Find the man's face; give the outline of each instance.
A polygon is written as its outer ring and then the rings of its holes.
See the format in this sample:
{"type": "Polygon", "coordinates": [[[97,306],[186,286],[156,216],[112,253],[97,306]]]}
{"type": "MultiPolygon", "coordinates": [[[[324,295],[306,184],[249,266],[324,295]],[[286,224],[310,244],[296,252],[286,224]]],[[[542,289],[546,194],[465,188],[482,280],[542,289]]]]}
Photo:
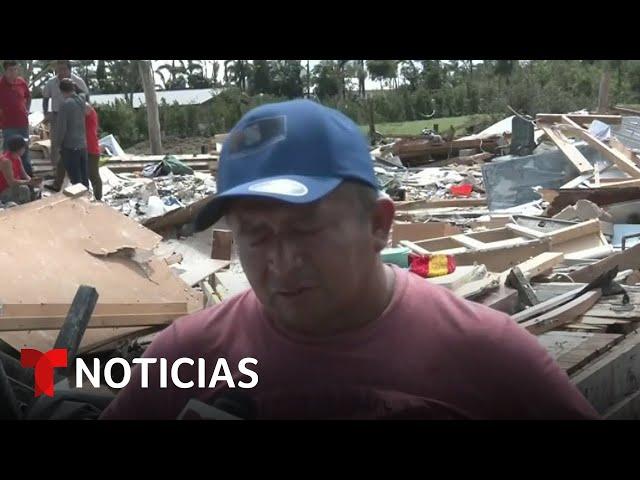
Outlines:
{"type": "Polygon", "coordinates": [[[9,83],[11,83],[15,82],[19,75],[19,67],[17,65],[5,67],[4,75],[9,83]]]}
{"type": "Polygon", "coordinates": [[[238,199],[231,204],[228,217],[238,248],[241,264],[252,288],[270,316],[285,325],[292,325],[301,332],[317,332],[322,330],[321,323],[331,316],[344,315],[368,299],[360,297],[378,261],[377,253],[384,247],[387,232],[381,233],[372,214],[366,214],[354,193],[347,185],[343,185],[323,199],[308,205],[293,205],[273,200],[253,199],[238,199]]]}
{"type": "Polygon", "coordinates": [[[70,78],[71,72],[67,65],[58,65],[56,69],[57,77],[61,80],[65,78],[70,78]]]}

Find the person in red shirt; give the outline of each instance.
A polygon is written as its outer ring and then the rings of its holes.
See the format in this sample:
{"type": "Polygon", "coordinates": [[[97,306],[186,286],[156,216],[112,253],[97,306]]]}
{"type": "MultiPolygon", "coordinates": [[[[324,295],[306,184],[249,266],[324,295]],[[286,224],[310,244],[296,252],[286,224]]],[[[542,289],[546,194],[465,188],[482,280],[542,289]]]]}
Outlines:
{"type": "MultiPolygon", "coordinates": [[[[2,130],[4,141],[4,149],[7,150],[7,140],[14,135],[19,135],[23,138],[29,139],[29,124],[28,115],[31,103],[31,94],[27,83],[18,73],[18,62],[10,59],[3,62],[4,73],[0,79],[0,126],[2,130]]],[[[28,175],[32,175],[32,167],[29,156],[28,144],[21,158],[24,169],[28,175]]]]}
{"type": "Polygon", "coordinates": [[[102,181],[99,173],[100,149],[98,137],[98,131],[99,121],[97,113],[94,107],[87,101],[86,104],[86,114],[85,118],[86,136],[88,159],[88,173],[95,199],[100,201],[102,196],[102,181]]]}
{"type": "Polygon", "coordinates": [[[24,168],[20,157],[24,152],[28,145],[25,139],[18,135],[13,136],[6,140],[7,150],[0,157],[0,202],[5,203],[14,202],[18,204],[26,203],[33,200],[33,193],[30,187],[36,184],[37,180],[30,177],[26,172],[24,168]]]}

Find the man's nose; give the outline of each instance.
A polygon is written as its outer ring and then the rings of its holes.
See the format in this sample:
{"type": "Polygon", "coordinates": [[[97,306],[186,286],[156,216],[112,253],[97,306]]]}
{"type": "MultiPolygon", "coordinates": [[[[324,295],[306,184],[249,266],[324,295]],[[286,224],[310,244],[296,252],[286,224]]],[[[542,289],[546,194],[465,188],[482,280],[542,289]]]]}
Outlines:
{"type": "Polygon", "coordinates": [[[268,263],[271,270],[278,274],[286,274],[302,266],[303,262],[303,255],[299,245],[294,239],[281,236],[276,236],[268,253],[268,263]]]}

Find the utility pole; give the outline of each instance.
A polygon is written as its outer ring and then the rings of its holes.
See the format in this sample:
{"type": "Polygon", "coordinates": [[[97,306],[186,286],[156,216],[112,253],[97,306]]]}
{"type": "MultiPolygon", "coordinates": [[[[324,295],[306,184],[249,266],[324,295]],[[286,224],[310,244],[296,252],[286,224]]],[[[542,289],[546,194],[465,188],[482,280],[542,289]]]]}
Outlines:
{"type": "Polygon", "coordinates": [[[152,155],[162,155],[161,135],[160,130],[159,112],[151,62],[147,60],[139,60],[138,65],[144,91],[146,106],[149,137],[152,155]]]}
{"type": "Polygon", "coordinates": [[[599,91],[598,105],[597,114],[607,114],[609,107],[609,88],[611,73],[609,61],[605,60],[603,63],[603,70],[600,82],[599,91]]]}

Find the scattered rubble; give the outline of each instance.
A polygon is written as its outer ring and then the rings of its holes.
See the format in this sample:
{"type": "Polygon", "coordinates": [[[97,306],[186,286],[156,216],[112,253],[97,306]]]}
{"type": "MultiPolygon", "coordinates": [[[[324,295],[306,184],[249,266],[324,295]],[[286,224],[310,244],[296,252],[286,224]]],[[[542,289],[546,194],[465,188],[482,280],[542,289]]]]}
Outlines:
{"type": "MultiPolygon", "coordinates": [[[[621,396],[610,395],[606,402],[592,395],[593,380],[600,374],[593,361],[598,357],[614,363],[622,354],[616,344],[640,354],[640,336],[633,333],[640,323],[640,163],[640,116],[578,114],[538,114],[535,119],[514,115],[476,135],[456,139],[427,132],[423,136],[385,139],[370,151],[375,172],[383,191],[395,202],[396,216],[388,246],[382,253],[384,260],[411,270],[460,296],[504,312],[536,336],[602,414],[620,411],[621,396]]],[[[89,201],[87,191],[74,192],[74,198],[59,194],[20,208],[0,212],[7,219],[31,215],[30,224],[38,222],[45,205],[55,207],[48,221],[52,223],[66,206],[82,204],[86,215],[105,219],[102,226],[91,220],[93,235],[71,229],[59,241],[73,239],[65,255],[92,275],[72,270],[76,283],[91,282],[101,295],[92,323],[83,341],[82,351],[122,347],[121,342],[152,334],[149,327],[160,328],[188,309],[216,304],[249,287],[237,257],[231,234],[222,224],[192,236],[186,227],[210,195],[214,194],[217,152],[179,159],[195,170],[193,175],[169,175],[152,178],[142,177],[142,168],[162,157],[126,156],[109,140],[110,149],[117,152],[101,170],[104,204],[89,201]],[[135,321],[125,306],[128,297],[103,299],[116,273],[136,277],[131,281],[154,285],[179,285],[180,312],[148,292],[149,311],[135,321]],[[104,231],[138,232],[140,243],[116,241],[104,231]],[[104,312],[110,302],[119,304],[118,315],[104,312]]],[[[38,255],[27,255],[29,276],[43,284],[38,297],[31,300],[28,314],[16,295],[3,297],[1,338],[16,350],[27,344],[46,350],[54,344],[50,331],[59,328],[65,310],[51,304],[69,305],[74,292],[70,282],[54,292],[60,269],[43,277],[38,255]]],[[[32,152],[40,152],[42,162],[47,159],[47,141],[32,143],[32,152]]],[[[30,230],[22,247],[36,251],[30,230]]],[[[114,279],[121,286],[130,280],[114,279]]]]}

